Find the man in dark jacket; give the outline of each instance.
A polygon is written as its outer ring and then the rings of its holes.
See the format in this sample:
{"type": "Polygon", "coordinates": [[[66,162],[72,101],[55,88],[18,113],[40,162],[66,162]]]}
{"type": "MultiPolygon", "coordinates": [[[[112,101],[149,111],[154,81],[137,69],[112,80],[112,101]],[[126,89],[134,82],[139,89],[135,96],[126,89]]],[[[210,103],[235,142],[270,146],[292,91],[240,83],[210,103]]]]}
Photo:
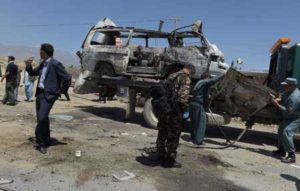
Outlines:
{"type": "Polygon", "coordinates": [[[194,66],[190,64],[186,64],[184,69],[169,76],[168,79],[174,83],[175,89],[177,96],[178,111],[174,111],[158,116],[158,126],[157,124],[158,133],[157,142],[156,140],[158,158],[159,162],[165,167],[173,167],[180,168],[181,164],[174,159],[176,159],[177,151],[176,151],[179,144],[180,135],[183,127],[183,121],[182,114],[188,111],[189,97],[191,81],[191,77],[194,72],[194,66]]]}
{"type": "Polygon", "coordinates": [[[41,45],[40,52],[40,56],[42,60],[40,65],[33,69],[31,63],[26,63],[26,70],[30,76],[39,76],[36,93],[36,104],[37,124],[35,132],[36,137],[38,146],[37,149],[43,154],[47,154],[47,148],[51,143],[50,139],[49,116],[50,111],[56,100],[57,100],[61,93],[65,93],[70,83],[71,77],[66,71],[63,65],[58,61],[53,58],[54,50],[53,45],[45,43],[41,45]]]}
{"type": "Polygon", "coordinates": [[[14,91],[17,85],[18,66],[15,63],[15,57],[11,56],[9,56],[8,59],[8,63],[5,74],[3,76],[1,80],[2,83],[4,79],[6,79],[5,94],[5,96],[2,102],[3,102],[3,104],[13,105],[17,104],[15,102],[15,98],[14,91]]]}

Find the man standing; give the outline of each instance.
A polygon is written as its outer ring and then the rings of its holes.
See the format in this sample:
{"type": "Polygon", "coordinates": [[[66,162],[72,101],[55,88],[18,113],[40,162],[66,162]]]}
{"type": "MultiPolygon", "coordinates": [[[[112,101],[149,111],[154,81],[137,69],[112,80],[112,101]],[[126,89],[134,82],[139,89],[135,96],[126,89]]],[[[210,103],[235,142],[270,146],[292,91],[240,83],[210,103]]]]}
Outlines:
{"type": "Polygon", "coordinates": [[[14,92],[15,101],[18,102],[19,102],[18,99],[18,90],[20,85],[21,79],[21,74],[22,70],[18,70],[17,75],[16,86],[14,92]]]}
{"type": "Polygon", "coordinates": [[[158,131],[158,135],[156,143],[157,145],[157,155],[159,161],[163,166],[168,168],[173,167],[180,168],[181,164],[175,160],[177,153],[176,151],[179,144],[180,135],[183,127],[183,123],[182,114],[183,113],[188,111],[188,105],[190,89],[191,81],[191,77],[194,72],[194,66],[190,64],[186,64],[184,69],[169,76],[168,78],[174,85],[175,91],[177,95],[177,100],[176,100],[178,107],[179,111],[173,110],[172,112],[163,114],[158,116],[158,123],[157,127],[158,131]]]}
{"type": "Polygon", "coordinates": [[[3,76],[1,80],[2,83],[4,79],[6,79],[5,96],[2,102],[3,102],[3,104],[13,105],[17,104],[15,102],[15,98],[14,91],[16,87],[17,83],[18,66],[14,63],[16,57],[10,56],[8,58],[8,63],[5,74],[3,76]]]}
{"type": "Polygon", "coordinates": [[[194,144],[198,145],[202,145],[205,134],[207,122],[205,109],[208,105],[208,100],[209,88],[217,82],[222,79],[224,75],[218,76],[211,78],[210,74],[207,72],[203,74],[202,73],[201,79],[198,81],[193,90],[193,97],[191,101],[190,107],[191,129],[191,138],[194,144]]]}
{"type": "Polygon", "coordinates": [[[26,70],[30,76],[39,76],[39,78],[36,93],[36,102],[37,124],[35,132],[38,146],[37,149],[43,154],[47,154],[47,148],[51,143],[50,139],[49,116],[50,111],[55,102],[61,93],[64,93],[70,83],[70,75],[66,71],[63,65],[58,61],[53,58],[54,50],[53,45],[45,43],[41,45],[40,52],[40,56],[42,60],[40,65],[33,69],[30,62],[26,63],[26,70]],[[63,84],[61,87],[61,82],[63,84]]]}
{"type": "MultiPolygon", "coordinates": [[[[35,76],[30,76],[26,70],[24,72],[24,81],[23,79],[25,90],[26,100],[24,101],[32,102],[33,100],[33,90],[34,86],[35,76]]],[[[25,61],[26,66],[28,64],[32,64],[33,60],[33,57],[31,57],[26,60],[25,61]]]]}
{"type": "Polygon", "coordinates": [[[281,99],[273,97],[272,102],[281,112],[282,116],[282,120],[278,130],[278,150],[272,152],[274,156],[279,157],[284,157],[281,162],[288,163],[295,163],[296,161],[295,152],[295,148],[293,140],[293,137],[295,133],[300,126],[300,92],[297,86],[297,79],[293,78],[286,78],[286,80],[280,84],[283,85],[284,91],[281,99]],[[287,151],[288,155],[286,158],[285,156],[287,151]]]}

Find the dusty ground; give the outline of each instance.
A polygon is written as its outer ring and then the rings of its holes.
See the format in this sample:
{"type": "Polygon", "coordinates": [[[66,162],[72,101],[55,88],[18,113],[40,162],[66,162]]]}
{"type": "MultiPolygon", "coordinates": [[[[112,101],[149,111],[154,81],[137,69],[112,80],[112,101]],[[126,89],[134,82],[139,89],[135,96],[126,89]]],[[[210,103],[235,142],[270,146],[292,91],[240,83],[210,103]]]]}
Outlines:
{"type": "MultiPolygon", "coordinates": [[[[217,191],[222,190],[226,191],[255,190],[284,190],[291,191],[300,189],[300,165],[293,166],[281,163],[280,161],[269,156],[269,151],[274,149],[276,128],[256,125],[253,130],[247,133],[235,147],[220,149],[225,142],[217,127],[209,127],[204,148],[196,148],[189,141],[189,136],[186,132],[182,134],[181,144],[178,150],[179,154],[178,158],[183,164],[182,169],[165,169],[144,158],[141,154],[145,148],[155,147],[156,130],[146,128],[139,109],[133,120],[124,121],[125,104],[114,101],[103,104],[92,100],[98,98],[94,95],[82,96],[71,94],[72,102],[62,101],[57,101],[51,113],[51,133],[55,145],[51,147],[46,155],[42,155],[34,149],[32,141],[35,124],[35,114],[34,103],[29,103],[22,101],[16,106],[1,105],[0,116],[0,178],[11,179],[15,181],[10,184],[0,186],[14,190],[21,191],[84,190],[99,190],[103,191],[110,190],[143,190],[147,191],[158,190],[202,190],[217,191]],[[124,170],[134,173],[136,177],[130,180],[120,182],[116,182],[112,175],[124,176],[124,170]],[[79,159],[75,157],[75,150],[81,150],[82,155],[79,159]]],[[[224,128],[227,134],[235,138],[241,130],[242,124],[236,121],[224,128]]],[[[0,99],[2,98],[4,85],[0,83],[0,99]]],[[[23,89],[21,87],[19,100],[24,100],[23,89]]]]}

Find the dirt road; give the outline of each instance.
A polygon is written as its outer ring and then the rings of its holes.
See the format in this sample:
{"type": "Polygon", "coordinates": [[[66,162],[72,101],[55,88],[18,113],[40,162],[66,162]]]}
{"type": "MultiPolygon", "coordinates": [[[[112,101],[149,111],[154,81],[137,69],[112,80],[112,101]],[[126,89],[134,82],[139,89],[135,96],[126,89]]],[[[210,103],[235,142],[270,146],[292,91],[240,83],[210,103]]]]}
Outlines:
{"type": "MultiPolygon", "coordinates": [[[[16,106],[1,105],[0,116],[0,178],[11,179],[13,183],[0,186],[18,191],[83,190],[99,190],[103,191],[116,190],[160,190],[229,190],[285,190],[290,191],[299,188],[300,167],[283,164],[278,160],[269,156],[269,151],[275,148],[275,141],[272,137],[274,128],[268,128],[269,133],[255,131],[259,126],[247,134],[237,146],[226,149],[219,149],[225,141],[215,126],[208,129],[205,148],[196,148],[189,142],[189,135],[186,131],[182,136],[178,159],[184,166],[180,169],[165,169],[142,157],[141,153],[155,146],[156,130],[146,128],[139,110],[133,120],[124,121],[125,104],[114,101],[103,104],[92,100],[98,98],[94,95],[80,96],[71,93],[71,102],[61,100],[56,102],[51,114],[51,133],[54,145],[50,147],[47,155],[42,155],[34,149],[33,144],[35,121],[35,104],[22,101],[16,106]],[[124,169],[136,176],[129,180],[118,182],[112,175],[125,176],[124,169]],[[82,157],[75,157],[75,151],[81,150],[82,157]]],[[[239,133],[240,128],[225,128],[226,132],[234,137],[239,133]]],[[[240,127],[239,122],[233,122],[231,126],[240,127]]],[[[3,84],[1,84],[0,96],[3,97],[3,84]]],[[[20,88],[20,100],[25,99],[20,88]]]]}

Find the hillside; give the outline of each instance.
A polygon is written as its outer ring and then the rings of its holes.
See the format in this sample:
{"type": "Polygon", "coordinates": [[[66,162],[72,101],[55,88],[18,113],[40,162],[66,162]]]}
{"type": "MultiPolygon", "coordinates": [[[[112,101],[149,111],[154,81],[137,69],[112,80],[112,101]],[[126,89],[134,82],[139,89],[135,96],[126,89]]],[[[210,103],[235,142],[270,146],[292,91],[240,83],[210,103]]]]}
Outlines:
{"type": "MultiPolygon", "coordinates": [[[[29,47],[25,46],[9,45],[0,44],[0,64],[6,64],[7,60],[7,56],[11,55],[16,57],[17,62],[20,61],[22,62],[25,59],[32,56],[35,57],[35,60],[38,61],[40,57],[39,54],[39,47],[29,47]]],[[[71,66],[78,66],[79,64],[79,60],[76,54],[67,51],[55,49],[54,56],[57,60],[61,61],[66,67],[71,66]]]]}

